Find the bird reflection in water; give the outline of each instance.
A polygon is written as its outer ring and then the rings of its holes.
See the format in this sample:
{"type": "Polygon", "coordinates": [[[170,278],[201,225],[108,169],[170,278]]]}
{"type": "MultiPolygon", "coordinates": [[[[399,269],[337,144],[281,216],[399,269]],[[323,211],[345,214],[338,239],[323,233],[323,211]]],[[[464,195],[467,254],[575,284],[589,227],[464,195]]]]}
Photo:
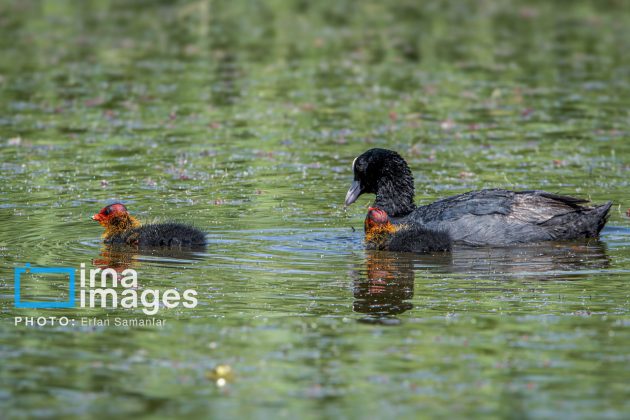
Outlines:
{"type": "Polygon", "coordinates": [[[161,265],[189,264],[202,259],[204,254],[199,251],[189,249],[157,248],[153,249],[149,248],[140,249],[136,247],[115,244],[115,245],[105,244],[100,251],[100,257],[92,259],[92,265],[97,268],[111,268],[120,274],[127,268],[131,268],[135,269],[144,262],[150,261],[161,265]]]}
{"type": "Polygon", "coordinates": [[[353,309],[356,312],[368,315],[359,321],[367,323],[394,324],[400,323],[395,315],[401,314],[413,308],[413,304],[410,301],[414,294],[414,255],[407,253],[399,253],[383,251],[367,251],[366,260],[366,270],[357,271],[353,284],[353,292],[354,298],[353,309]]]}
{"type": "Polygon", "coordinates": [[[607,268],[610,264],[605,243],[598,240],[589,239],[585,240],[558,242],[548,242],[507,247],[463,247],[454,249],[451,264],[444,268],[447,272],[467,274],[471,277],[482,276],[486,278],[500,280],[516,277],[525,277],[536,280],[568,280],[582,278],[590,270],[599,270],[607,268]]]}
{"type": "Polygon", "coordinates": [[[366,315],[359,322],[393,325],[401,323],[397,316],[413,308],[415,273],[458,275],[451,281],[461,281],[462,274],[466,280],[481,277],[499,282],[523,278],[531,280],[576,280],[582,278],[593,270],[606,269],[610,264],[605,243],[593,239],[581,241],[553,242],[507,247],[455,247],[451,253],[417,254],[380,251],[366,251],[365,267],[353,272],[353,311],[366,315]]]}
{"type": "Polygon", "coordinates": [[[92,266],[103,269],[110,268],[114,269],[119,274],[127,268],[133,268],[137,263],[134,258],[135,254],[130,247],[123,246],[105,245],[100,249],[100,258],[96,258],[92,259],[92,266]]]}

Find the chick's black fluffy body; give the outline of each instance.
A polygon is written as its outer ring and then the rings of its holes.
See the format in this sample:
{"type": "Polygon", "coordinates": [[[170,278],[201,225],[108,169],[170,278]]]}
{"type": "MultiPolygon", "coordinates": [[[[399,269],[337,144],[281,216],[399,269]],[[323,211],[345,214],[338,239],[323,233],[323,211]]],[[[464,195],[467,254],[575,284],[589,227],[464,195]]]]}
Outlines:
{"type": "Polygon", "coordinates": [[[167,222],[163,223],[148,224],[133,228],[107,238],[105,242],[113,245],[122,244],[135,245],[141,247],[185,247],[189,248],[200,247],[204,247],[206,244],[205,234],[201,231],[192,226],[175,222],[167,222]]]}
{"type": "Polygon", "coordinates": [[[452,249],[452,241],[447,232],[429,230],[420,226],[405,226],[390,235],[380,243],[372,242],[366,242],[366,249],[383,250],[397,252],[421,253],[423,254],[435,252],[450,252],[452,249]]]}
{"type": "Polygon", "coordinates": [[[411,226],[398,230],[387,243],[387,249],[391,251],[402,252],[424,253],[439,252],[450,252],[452,248],[452,241],[450,237],[446,232],[429,230],[419,226],[411,226]]]}

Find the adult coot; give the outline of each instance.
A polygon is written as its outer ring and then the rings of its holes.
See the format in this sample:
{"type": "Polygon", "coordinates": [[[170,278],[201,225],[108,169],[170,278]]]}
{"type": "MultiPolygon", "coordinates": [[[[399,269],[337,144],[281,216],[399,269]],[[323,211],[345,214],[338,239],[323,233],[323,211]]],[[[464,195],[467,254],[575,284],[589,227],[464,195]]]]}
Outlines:
{"type": "Polygon", "coordinates": [[[169,222],[141,225],[137,219],[130,215],[126,207],[119,202],[105,207],[98,213],[93,215],[92,219],[98,221],[105,229],[103,236],[104,242],[110,244],[129,245],[141,247],[174,247],[179,248],[184,247],[193,248],[206,246],[205,234],[194,227],[184,224],[173,222],[169,222]]]}
{"type": "Polygon", "coordinates": [[[374,205],[387,213],[393,224],[404,224],[410,226],[418,226],[434,231],[445,231],[455,243],[478,246],[483,245],[504,245],[508,244],[596,237],[606,223],[612,202],[594,207],[582,206],[587,200],[540,191],[512,191],[500,189],[490,189],[470,192],[440,200],[428,205],[417,207],[414,203],[414,178],[406,162],[397,152],[376,148],[367,151],[355,159],[352,165],[354,180],[346,196],[345,206],[352,204],[362,193],[376,193],[374,205]]]}

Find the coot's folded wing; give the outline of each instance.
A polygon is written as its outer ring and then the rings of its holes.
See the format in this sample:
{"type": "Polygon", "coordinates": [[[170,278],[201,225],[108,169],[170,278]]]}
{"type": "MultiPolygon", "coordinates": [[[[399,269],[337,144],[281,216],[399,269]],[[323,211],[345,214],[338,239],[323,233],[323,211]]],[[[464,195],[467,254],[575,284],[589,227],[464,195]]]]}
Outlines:
{"type": "Polygon", "coordinates": [[[586,200],[539,191],[481,190],[447,198],[419,208],[408,217],[406,222],[418,223],[430,229],[443,230],[447,231],[455,241],[472,245],[502,244],[576,238],[596,236],[605,223],[610,204],[597,207],[587,207],[581,206],[586,200]]]}

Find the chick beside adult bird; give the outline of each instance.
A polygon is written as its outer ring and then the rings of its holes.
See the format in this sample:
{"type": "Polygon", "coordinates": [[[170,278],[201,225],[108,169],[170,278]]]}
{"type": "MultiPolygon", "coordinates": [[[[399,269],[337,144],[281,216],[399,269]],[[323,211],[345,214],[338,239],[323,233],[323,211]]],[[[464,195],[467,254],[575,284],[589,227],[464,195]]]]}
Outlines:
{"type": "Polygon", "coordinates": [[[489,189],[474,191],[442,199],[424,206],[416,206],[414,202],[414,181],[412,173],[406,162],[397,152],[385,149],[375,148],[365,152],[355,159],[352,165],[354,179],[345,199],[346,206],[355,202],[360,195],[368,193],[377,194],[373,206],[384,210],[394,225],[401,224],[447,233],[454,243],[476,246],[488,245],[501,246],[511,244],[596,237],[607,222],[612,202],[592,207],[582,206],[587,200],[537,190],[525,191],[513,191],[501,189],[489,189]]]}

